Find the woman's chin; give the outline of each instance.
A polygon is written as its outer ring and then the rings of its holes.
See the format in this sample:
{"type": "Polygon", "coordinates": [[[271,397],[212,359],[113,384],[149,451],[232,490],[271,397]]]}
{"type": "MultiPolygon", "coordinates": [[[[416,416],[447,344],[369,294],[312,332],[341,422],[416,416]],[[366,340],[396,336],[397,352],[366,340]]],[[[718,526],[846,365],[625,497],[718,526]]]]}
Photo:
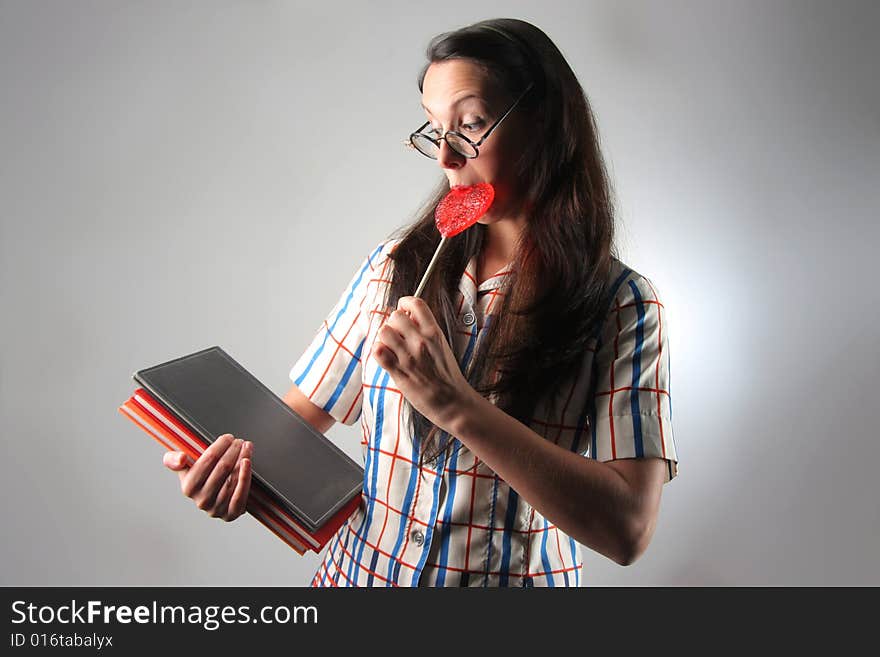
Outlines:
{"type": "Polygon", "coordinates": [[[477,220],[477,223],[488,224],[495,223],[504,218],[506,214],[504,204],[503,202],[499,203],[497,195],[496,196],[494,202],[484,215],[477,220]]]}

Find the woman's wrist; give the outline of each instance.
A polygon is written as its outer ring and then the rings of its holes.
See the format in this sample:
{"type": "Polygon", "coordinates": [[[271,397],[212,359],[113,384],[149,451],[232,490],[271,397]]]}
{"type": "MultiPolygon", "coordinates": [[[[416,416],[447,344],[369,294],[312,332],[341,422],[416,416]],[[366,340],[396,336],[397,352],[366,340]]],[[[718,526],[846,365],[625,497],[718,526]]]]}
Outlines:
{"type": "Polygon", "coordinates": [[[472,419],[476,413],[479,413],[479,408],[481,403],[488,403],[474,388],[469,385],[466,388],[440,420],[438,426],[452,436],[456,437],[464,431],[466,427],[472,424],[472,419]]]}

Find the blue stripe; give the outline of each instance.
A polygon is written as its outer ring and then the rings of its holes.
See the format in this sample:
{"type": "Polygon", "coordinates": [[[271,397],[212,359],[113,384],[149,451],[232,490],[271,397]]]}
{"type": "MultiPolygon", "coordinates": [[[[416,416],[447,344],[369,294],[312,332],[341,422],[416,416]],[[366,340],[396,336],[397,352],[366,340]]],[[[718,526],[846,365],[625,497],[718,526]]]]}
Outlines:
{"type": "MultiPolygon", "coordinates": [[[[445,586],[450,543],[452,515],[457,487],[457,480],[459,476],[457,473],[459,452],[463,444],[453,437],[453,448],[451,452],[449,470],[449,488],[444,510],[443,525],[440,535],[441,545],[439,556],[438,572],[436,586],[445,586]]],[[[466,372],[474,353],[474,348],[477,342],[479,334],[477,321],[472,325],[472,329],[467,348],[461,360],[461,370],[466,372]]],[[[463,573],[460,585],[466,586],[469,578],[468,573],[463,573]]],[[[487,329],[492,316],[485,318],[483,332],[487,329]]],[[[475,309],[469,305],[469,309],[472,313],[475,309]]],[[[445,470],[441,470],[441,476],[445,476],[445,470]]]]}
{"type": "Polygon", "coordinates": [[[569,536],[569,544],[572,562],[572,564],[575,568],[574,572],[575,576],[575,586],[579,586],[579,573],[580,569],[578,566],[577,554],[577,550],[575,542],[573,538],[569,536]]]}
{"type": "MultiPolygon", "coordinates": [[[[406,530],[409,523],[408,518],[418,478],[419,468],[413,465],[410,470],[406,493],[400,511],[402,515],[399,520],[397,537],[391,553],[391,558],[388,565],[387,576],[390,581],[385,584],[390,587],[392,582],[397,583],[401,565],[399,560],[401,547],[403,543],[406,530]]],[[[418,445],[421,441],[412,440],[411,460],[414,464],[418,462],[418,445]]]]}
{"type": "Polygon", "coordinates": [[[369,393],[369,399],[371,407],[375,409],[376,407],[376,396],[379,391],[379,387],[377,384],[380,374],[385,371],[378,366],[374,374],[369,393]]]}
{"type": "MultiPolygon", "coordinates": [[[[357,552],[360,547],[360,554],[364,550],[360,542],[360,536],[359,531],[363,529],[368,520],[372,516],[373,496],[370,486],[371,479],[371,472],[374,467],[374,453],[371,447],[375,436],[371,436],[368,440],[368,444],[365,452],[364,475],[364,482],[363,491],[367,496],[367,508],[362,516],[359,527],[356,529],[352,526],[355,537],[352,547],[352,555],[357,552]]],[[[356,559],[354,558],[349,560],[347,575],[351,578],[356,559]]],[[[377,369],[374,375],[373,383],[374,389],[379,375],[383,370],[377,369]]],[[[380,424],[378,431],[381,436],[382,428],[380,424]]],[[[381,412],[380,408],[377,412],[381,412]]]]}
{"type": "MultiPolygon", "coordinates": [[[[670,422],[672,422],[673,418],[672,402],[671,387],[671,356],[669,350],[668,339],[664,345],[666,349],[667,353],[667,385],[668,399],[670,415],[670,422]]],[[[658,310],[659,313],[659,307],[658,310]]]]}
{"type": "MultiPolygon", "coordinates": [[[[598,421],[593,421],[591,429],[591,436],[590,455],[593,460],[598,460],[597,449],[597,427],[598,421]]],[[[593,413],[591,417],[596,418],[595,409],[595,398],[594,396],[593,407],[593,413]]]]}
{"type": "Polygon", "coordinates": [[[312,357],[303,372],[294,380],[298,386],[304,380],[323,351],[325,347],[330,335],[341,317],[346,313],[349,304],[354,296],[355,291],[359,289],[364,273],[368,270],[372,270],[372,260],[382,250],[384,243],[376,248],[364,262],[362,267],[349,292],[342,307],[336,315],[329,329],[324,331],[324,337],[319,348],[313,353],[312,357]]]}
{"type": "MultiPolygon", "coordinates": [[[[352,553],[355,547],[350,547],[349,544],[353,535],[357,539],[357,534],[349,529],[347,528],[354,528],[350,519],[346,523],[345,542],[337,556],[339,560],[339,566],[336,570],[336,575],[335,580],[338,586],[339,582],[339,579],[342,575],[342,571],[345,566],[345,560],[348,559],[350,568],[351,564],[351,559],[347,556],[352,553]]],[[[357,581],[353,582],[353,583],[348,580],[345,580],[345,586],[357,586],[357,581]]]]}
{"type": "Polygon", "coordinates": [[[450,461],[449,469],[451,470],[449,487],[444,511],[443,524],[440,534],[440,539],[441,543],[436,586],[440,587],[445,585],[447,569],[451,531],[452,510],[456,492],[458,475],[455,474],[458,464],[458,450],[454,448],[450,461]]]}
{"type": "Polygon", "coordinates": [[[491,562],[496,503],[499,479],[497,473],[494,477],[492,499],[488,527],[488,548],[484,576],[483,587],[488,587],[489,574],[491,570],[491,562]]]}
{"type": "Polygon", "coordinates": [[[519,502],[519,496],[513,488],[508,486],[508,499],[502,543],[502,550],[501,573],[499,586],[509,587],[508,574],[510,563],[511,539],[512,529],[515,525],[516,516],[519,502]]]}
{"type": "Polygon", "coordinates": [[[347,385],[358,364],[360,364],[361,354],[366,339],[362,339],[359,344],[353,358],[351,359],[336,388],[326,403],[323,408],[328,414],[334,406],[347,385]]]}
{"type": "MultiPolygon", "coordinates": [[[[338,554],[336,555],[338,559],[339,563],[334,581],[338,585],[341,574],[345,564],[345,560],[348,558],[346,552],[350,553],[349,544],[351,540],[352,532],[347,528],[351,526],[350,521],[346,523],[345,530],[346,535],[344,544],[338,554]]],[[[352,584],[347,579],[344,586],[356,586],[356,582],[352,584]]]]}
{"type": "MultiPolygon", "coordinates": [[[[365,487],[368,497],[367,509],[357,535],[359,539],[357,544],[357,557],[349,563],[349,577],[351,577],[353,567],[362,563],[362,556],[373,517],[378,480],[379,450],[382,434],[384,415],[384,395],[390,374],[378,367],[375,378],[384,373],[383,381],[379,390],[378,403],[375,408],[376,422],[373,444],[368,446],[365,462],[365,487]],[[367,481],[367,471],[370,477],[367,481]]],[[[372,585],[372,574],[368,583],[368,585],[372,585]]],[[[373,560],[377,554],[374,550],[373,560]]]]}
{"type": "Polygon", "coordinates": [[[341,541],[341,531],[338,531],[335,536],[333,541],[332,541],[324,560],[319,566],[316,576],[318,580],[318,586],[323,587],[329,569],[324,567],[325,563],[333,564],[331,557],[341,541]]]}
{"type": "Polygon", "coordinates": [[[579,444],[583,433],[583,429],[587,419],[590,415],[590,405],[588,402],[585,406],[584,411],[580,414],[577,425],[570,447],[570,451],[576,451],[579,444]]]}
{"type": "MultiPolygon", "coordinates": [[[[610,293],[606,301],[603,321],[598,322],[594,330],[594,337],[597,341],[594,359],[591,368],[590,399],[587,405],[588,412],[591,422],[590,457],[597,461],[597,426],[596,391],[598,372],[595,359],[599,354],[603,346],[602,337],[602,328],[607,320],[614,300],[620,287],[633,270],[625,268],[610,287],[610,293]]],[[[585,418],[580,419],[574,440],[579,441],[585,418]]]]}
{"type": "Polygon", "coordinates": [[[476,320],[472,326],[472,327],[467,348],[461,360],[461,367],[463,371],[466,371],[467,365],[472,355],[474,347],[476,343],[478,334],[477,325],[476,320]]]}
{"type": "MultiPolygon", "coordinates": [[[[416,570],[413,577],[412,586],[418,586],[420,576],[427,558],[433,537],[434,524],[437,516],[439,501],[439,490],[443,477],[443,473],[447,456],[445,450],[442,454],[442,458],[437,467],[438,474],[435,478],[432,491],[432,503],[424,541],[422,554],[416,566],[416,570]]],[[[444,436],[449,437],[444,431],[440,438],[444,436]]]]}
{"type": "Polygon", "coordinates": [[[547,519],[544,517],[543,526],[543,535],[541,545],[541,554],[542,564],[544,568],[548,587],[555,587],[553,579],[552,570],[546,545],[547,543],[547,536],[549,532],[547,519]]]}
{"type": "MultiPolygon", "coordinates": [[[[566,588],[570,586],[569,574],[567,570],[565,570],[565,566],[564,561],[560,564],[563,569],[564,584],[566,588]]],[[[557,538],[558,536],[558,530],[557,528],[557,538]]],[[[562,553],[560,548],[559,552],[562,553]]],[[[560,557],[561,558],[561,553],[560,557]]]]}
{"type": "MultiPolygon", "coordinates": [[[[667,388],[670,418],[670,427],[673,420],[672,400],[671,389],[671,357],[669,351],[668,340],[664,344],[667,354],[667,388]]],[[[673,474],[672,459],[667,459],[666,463],[669,474],[669,478],[671,479],[673,474]]],[[[676,448],[676,455],[678,455],[678,451],[676,448]]],[[[673,440],[673,445],[676,447],[674,443],[674,437],[673,440]]],[[[658,313],[660,310],[658,307],[658,313]]]]}
{"type": "Polygon", "coordinates": [[[645,310],[642,298],[637,286],[633,281],[629,281],[629,285],[635,297],[638,314],[638,319],[636,329],[636,344],[633,356],[632,371],[631,410],[633,422],[635,456],[640,458],[644,456],[643,440],[639,398],[639,392],[641,373],[641,355],[644,344],[644,332],[645,310]]]}
{"type": "MultiPolygon", "coordinates": [[[[493,314],[485,315],[483,327],[478,333],[473,352],[468,354],[469,358],[476,355],[482,347],[486,335],[494,319],[493,314]]],[[[468,382],[472,383],[470,377],[468,377],[468,382]]],[[[475,372],[471,373],[475,375],[475,372]]]]}

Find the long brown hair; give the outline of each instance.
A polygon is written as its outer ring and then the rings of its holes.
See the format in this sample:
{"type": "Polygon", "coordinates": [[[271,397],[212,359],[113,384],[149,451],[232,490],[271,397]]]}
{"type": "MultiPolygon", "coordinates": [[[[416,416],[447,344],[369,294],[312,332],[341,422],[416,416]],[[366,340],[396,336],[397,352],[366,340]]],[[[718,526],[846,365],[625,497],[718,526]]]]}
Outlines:
{"type": "MultiPolygon", "coordinates": [[[[532,81],[534,85],[515,111],[525,112],[534,138],[527,140],[517,164],[523,202],[529,210],[526,227],[519,243],[500,309],[494,311],[479,353],[475,355],[468,382],[484,397],[495,396],[497,406],[527,425],[541,398],[553,401],[558,387],[573,376],[582,362],[586,345],[603,317],[608,275],[615,252],[612,191],[600,149],[597,124],[585,93],[560,51],[538,27],[517,19],[495,19],[482,21],[432,38],[427,49],[427,62],[417,78],[420,92],[429,64],[462,57],[483,66],[502,94],[514,100],[532,81]]],[[[412,295],[441,238],[434,222],[434,209],[450,188],[445,175],[415,218],[414,222],[400,230],[400,241],[389,257],[394,261],[393,272],[385,303],[393,310],[402,296],[412,295]]],[[[454,341],[458,284],[470,259],[481,252],[487,226],[478,223],[450,240],[422,295],[451,345],[454,341]]],[[[410,407],[413,437],[420,442],[421,461],[435,461],[454,442],[414,408],[410,407]]]]}

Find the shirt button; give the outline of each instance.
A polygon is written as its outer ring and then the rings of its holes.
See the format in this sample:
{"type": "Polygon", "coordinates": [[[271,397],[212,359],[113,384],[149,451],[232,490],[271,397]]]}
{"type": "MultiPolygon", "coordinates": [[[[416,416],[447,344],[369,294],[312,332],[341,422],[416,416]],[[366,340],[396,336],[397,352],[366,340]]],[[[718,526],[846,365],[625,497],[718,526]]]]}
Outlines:
{"type": "Polygon", "coordinates": [[[474,313],[470,312],[466,312],[462,318],[463,322],[466,326],[470,326],[474,324],[476,320],[474,313]]]}
{"type": "Polygon", "coordinates": [[[424,535],[421,530],[416,529],[411,532],[411,538],[417,546],[422,546],[424,543],[424,535]]]}

